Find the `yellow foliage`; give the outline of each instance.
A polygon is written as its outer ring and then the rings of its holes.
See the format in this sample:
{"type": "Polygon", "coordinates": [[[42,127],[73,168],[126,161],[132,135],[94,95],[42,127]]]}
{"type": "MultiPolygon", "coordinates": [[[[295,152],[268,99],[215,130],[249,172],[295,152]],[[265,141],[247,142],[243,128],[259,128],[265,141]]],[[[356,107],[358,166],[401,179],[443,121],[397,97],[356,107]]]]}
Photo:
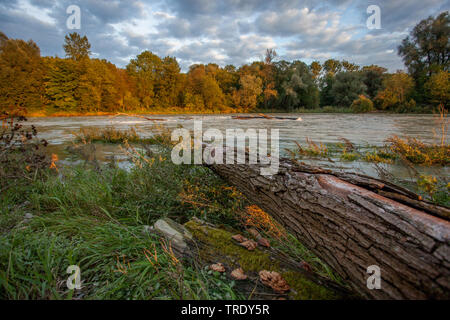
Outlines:
{"type": "MultiPolygon", "coordinates": [[[[414,85],[414,81],[412,77],[407,74],[403,72],[397,72],[384,80],[384,85],[385,89],[383,91],[379,92],[375,99],[379,102],[382,109],[386,109],[392,107],[403,105],[407,102],[407,98],[413,89],[414,85]]],[[[411,100],[409,104],[413,104],[411,100]]]]}

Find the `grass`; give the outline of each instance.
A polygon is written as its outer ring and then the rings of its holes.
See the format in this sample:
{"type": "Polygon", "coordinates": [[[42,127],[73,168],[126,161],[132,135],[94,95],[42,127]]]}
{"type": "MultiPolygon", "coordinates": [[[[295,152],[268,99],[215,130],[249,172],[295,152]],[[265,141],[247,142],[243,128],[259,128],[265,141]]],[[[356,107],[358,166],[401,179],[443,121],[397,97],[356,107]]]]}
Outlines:
{"type": "Polygon", "coordinates": [[[85,128],[81,128],[78,133],[74,133],[75,137],[75,143],[84,143],[82,144],[101,142],[101,143],[120,144],[143,144],[147,145],[156,144],[171,145],[171,134],[170,130],[163,126],[155,125],[150,130],[155,133],[152,137],[144,138],[139,135],[135,127],[124,130],[118,130],[111,126],[102,128],[91,127],[85,128]]]}
{"type": "Polygon", "coordinates": [[[444,166],[450,164],[450,145],[444,144],[440,145],[432,144],[427,144],[414,138],[410,138],[402,139],[396,136],[393,136],[387,140],[391,152],[401,158],[404,159],[413,164],[429,166],[437,165],[444,166]]]}
{"type": "MultiPolygon", "coordinates": [[[[194,216],[228,229],[243,230],[240,213],[244,212],[249,204],[243,195],[234,188],[226,184],[210,170],[204,167],[191,165],[176,166],[170,160],[169,150],[163,148],[169,143],[167,134],[160,134],[152,140],[164,149],[160,153],[137,151],[127,142],[136,132],[118,132],[108,129],[89,133],[84,136],[84,141],[124,142],[123,146],[134,165],[130,170],[118,168],[114,163],[100,165],[94,164],[50,168],[40,169],[37,175],[32,174],[16,178],[0,195],[0,295],[0,299],[245,299],[232,280],[222,275],[212,272],[195,262],[175,259],[166,249],[160,238],[146,232],[148,226],[164,216],[184,224],[194,216]],[[78,265],[81,271],[82,290],[67,290],[66,281],[70,275],[66,271],[69,265],[78,265]]],[[[286,243],[292,248],[284,250],[295,257],[307,261],[323,274],[333,278],[331,270],[326,269],[317,258],[292,239],[286,243]]]]}
{"type": "Polygon", "coordinates": [[[87,170],[80,167],[60,169],[58,176],[49,172],[46,179],[38,179],[30,185],[10,189],[1,197],[0,204],[1,245],[0,254],[0,297],[4,299],[70,299],[72,292],[66,288],[65,281],[68,276],[65,269],[71,264],[80,266],[83,284],[82,299],[236,299],[240,296],[232,291],[231,281],[219,278],[189,264],[173,265],[171,257],[163,250],[159,239],[144,233],[144,225],[150,225],[159,218],[168,216],[183,223],[192,216],[207,217],[209,221],[235,223],[231,213],[239,209],[240,202],[230,198],[226,191],[214,200],[215,190],[223,187],[221,181],[206,169],[194,167],[177,169],[173,165],[167,166],[168,161],[160,162],[157,158],[152,166],[134,169],[129,172],[115,168],[103,168],[99,171],[93,168],[87,170]],[[179,194],[191,183],[199,180],[209,183],[201,192],[211,195],[210,203],[215,203],[217,207],[197,207],[184,203],[179,194]],[[157,252],[158,264],[149,262],[145,254],[145,249],[157,252]],[[34,217],[25,223],[24,215],[31,212],[34,217]]]}
{"type": "Polygon", "coordinates": [[[95,142],[118,143],[122,143],[126,141],[133,142],[140,142],[141,139],[133,127],[128,130],[118,130],[113,127],[99,128],[91,127],[86,128],[80,128],[79,132],[74,134],[76,137],[75,142],[83,142],[81,141],[89,142],[95,142]]]}

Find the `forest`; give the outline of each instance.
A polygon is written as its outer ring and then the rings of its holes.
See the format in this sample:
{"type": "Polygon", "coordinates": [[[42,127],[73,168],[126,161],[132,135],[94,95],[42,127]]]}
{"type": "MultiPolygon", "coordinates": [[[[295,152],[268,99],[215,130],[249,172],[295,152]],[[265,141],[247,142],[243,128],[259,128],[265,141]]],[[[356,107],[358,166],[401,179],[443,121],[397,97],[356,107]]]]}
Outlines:
{"type": "Polygon", "coordinates": [[[64,49],[67,57],[42,57],[36,42],[9,38],[0,31],[0,111],[6,112],[17,111],[27,114],[91,114],[125,112],[160,112],[205,113],[270,111],[285,112],[334,112],[370,112],[374,111],[397,112],[431,112],[439,104],[447,104],[450,98],[450,84],[449,80],[450,54],[448,40],[450,33],[450,16],[447,10],[435,17],[430,17],[419,22],[398,47],[398,52],[408,70],[389,73],[387,69],[377,65],[361,66],[345,60],[330,59],[323,62],[315,61],[308,65],[304,62],[279,60],[275,49],[267,49],[264,61],[257,61],[237,67],[232,65],[222,67],[214,63],[190,65],[188,72],[183,73],[175,57],[160,57],[149,51],[144,51],[129,62],[124,70],[103,59],[91,58],[91,45],[87,37],[74,33],[66,35],[64,49]]]}

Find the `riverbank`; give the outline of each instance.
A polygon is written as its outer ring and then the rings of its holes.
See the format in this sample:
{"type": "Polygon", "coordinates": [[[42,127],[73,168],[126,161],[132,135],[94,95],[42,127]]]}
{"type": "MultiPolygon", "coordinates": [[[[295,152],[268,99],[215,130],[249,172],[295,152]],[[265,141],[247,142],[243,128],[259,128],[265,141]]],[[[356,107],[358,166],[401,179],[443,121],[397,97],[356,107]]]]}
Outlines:
{"type": "MultiPolygon", "coordinates": [[[[42,152],[39,157],[32,139],[23,146],[24,151],[10,150],[0,166],[0,277],[0,299],[249,299],[265,288],[261,283],[248,289],[249,280],[237,280],[213,270],[201,260],[187,260],[175,258],[170,247],[158,236],[151,232],[153,223],[162,218],[169,218],[183,225],[194,217],[221,227],[220,236],[238,233],[250,238],[249,227],[257,228],[274,249],[279,250],[295,261],[302,262],[308,271],[330,280],[340,282],[330,269],[261,210],[255,209],[238,190],[224,182],[210,170],[204,167],[191,165],[177,166],[170,161],[170,149],[165,148],[170,141],[167,136],[160,136],[150,148],[123,143],[133,167],[121,170],[113,160],[108,163],[100,163],[87,157],[83,151],[91,142],[74,144],[71,149],[77,160],[71,165],[61,165],[57,158],[45,152],[45,145],[39,148],[42,152]],[[80,267],[81,290],[69,290],[66,285],[67,267],[73,265],[80,267]]],[[[327,289],[293,272],[284,273],[261,249],[249,252],[237,246],[232,252],[248,274],[263,267],[282,274],[293,290],[281,296],[290,299],[327,299],[338,298],[327,289]]]]}
{"type": "MultiPolygon", "coordinates": [[[[280,113],[288,114],[293,113],[316,114],[326,113],[333,114],[358,114],[350,108],[336,107],[327,106],[321,108],[311,109],[301,108],[295,109],[290,112],[282,109],[281,110],[273,109],[259,109],[250,111],[227,108],[219,110],[199,110],[199,111],[183,108],[177,108],[142,110],[132,110],[112,112],[86,112],[68,111],[46,110],[39,110],[26,112],[25,116],[32,117],[79,117],[102,116],[111,116],[123,114],[134,115],[171,115],[188,114],[197,115],[206,114],[210,115],[219,114],[240,114],[245,113],[254,114],[265,113],[263,114],[280,113]]],[[[369,112],[366,113],[371,114],[434,114],[433,108],[427,106],[425,107],[418,107],[408,112],[399,112],[378,110],[369,112]]]]}

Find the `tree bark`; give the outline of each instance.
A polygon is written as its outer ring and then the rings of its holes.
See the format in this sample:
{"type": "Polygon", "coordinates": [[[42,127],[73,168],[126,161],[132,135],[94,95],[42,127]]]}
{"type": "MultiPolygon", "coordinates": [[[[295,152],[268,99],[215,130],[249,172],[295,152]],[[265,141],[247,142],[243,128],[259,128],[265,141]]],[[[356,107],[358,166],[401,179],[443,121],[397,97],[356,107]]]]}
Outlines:
{"type": "Polygon", "coordinates": [[[448,209],[419,201],[416,195],[398,186],[362,175],[330,171],[285,159],[280,159],[279,173],[272,176],[260,176],[260,165],[237,164],[229,165],[212,164],[210,168],[245,194],[250,201],[260,206],[340,275],[363,297],[374,299],[448,299],[450,290],[450,222],[438,216],[446,216],[448,209]],[[371,275],[367,273],[367,268],[372,265],[380,266],[381,272],[381,289],[368,289],[367,280],[371,275]]]}

